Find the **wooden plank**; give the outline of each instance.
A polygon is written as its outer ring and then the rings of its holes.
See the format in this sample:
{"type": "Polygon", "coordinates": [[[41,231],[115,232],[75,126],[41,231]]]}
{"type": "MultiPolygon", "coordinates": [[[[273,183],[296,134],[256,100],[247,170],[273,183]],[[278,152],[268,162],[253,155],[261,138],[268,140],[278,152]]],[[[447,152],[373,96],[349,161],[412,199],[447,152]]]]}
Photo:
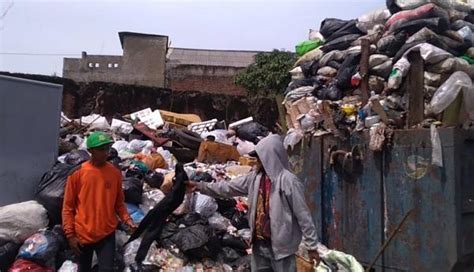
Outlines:
{"type": "Polygon", "coordinates": [[[370,47],[370,43],[368,39],[362,39],[361,43],[361,47],[362,51],[361,54],[360,69],[360,73],[362,78],[361,80],[360,87],[362,94],[363,105],[366,105],[368,101],[370,95],[369,84],[369,65],[370,47]]]}
{"type": "Polygon", "coordinates": [[[411,66],[410,70],[407,76],[407,89],[409,102],[408,103],[407,127],[410,128],[422,122],[424,118],[424,68],[423,61],[421,57],[419,52],[411,52],[408,56],[411,66]]]}

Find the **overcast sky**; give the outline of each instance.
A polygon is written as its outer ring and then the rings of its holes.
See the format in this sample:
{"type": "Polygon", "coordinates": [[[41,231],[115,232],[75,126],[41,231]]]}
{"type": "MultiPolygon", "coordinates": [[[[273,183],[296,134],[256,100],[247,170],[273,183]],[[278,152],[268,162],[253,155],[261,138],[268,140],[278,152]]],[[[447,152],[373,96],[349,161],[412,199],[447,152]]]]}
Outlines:
{"type": "Polygon", "coordinates": [[[80,57],[81,50],[93,54],[121,55],[122,52],[117,32],[128,31],[168,35],[173,47],[216,49],[261,50],[284,49],[294,51],[294,45],[306,39],[309,28],[319,28],[320,23],[324,18],[331,17],[346,19],[355,18],[367,12],[384,7],[385,0],[247,0],[240,1],[232,0],[156,0],[152,1],[138,0],[134,1],[90,0],[75,1],[63,0],[48,1],[38,0],[0,0],[0,71],[18,72],[50,75],[54,73],[62,75],[62,57],[80,57]]]}

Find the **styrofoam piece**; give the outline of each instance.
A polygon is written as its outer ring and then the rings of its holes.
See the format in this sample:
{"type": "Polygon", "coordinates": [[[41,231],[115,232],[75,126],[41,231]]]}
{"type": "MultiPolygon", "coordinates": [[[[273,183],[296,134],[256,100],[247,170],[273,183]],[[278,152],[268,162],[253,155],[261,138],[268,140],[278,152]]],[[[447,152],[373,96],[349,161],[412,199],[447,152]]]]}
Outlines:
{"type": "Polygon", "coordinates": [[[235,128],[242,125],[252,122],[253,122],[253,117],[250,117],[243,119],[230,124],[229,127],[230,128],[235,128]]]}
{"type": "Polygon", "coordinates": [[[151,114],[152,112],[151,108],[148,108],[141,110],[130,114],[130,117],[134,120],[138,119],[138,120],[142,121],[141,118],[151,114]]]}
{"type": "Polygon", "coordinates": [[[132,124],[129,123],[118,119],[112,119],[111,130],[119,132],[125,134],[130,134],[133,130],[134,129],[132,125],[132,124]]]}
{"type": "Polygon", "coordinates": [[[156,110],[151,113],[151,114],[141,117],[140,120],[141,121],[147,125],[149,127],[153,129],[156,129],[164,125],[164,122],[160,113],[159,110],[156,110]]]}
{"type": "Polygon", "coordinates": [[[198,123],[193,123],[189,125],[188,126],[188,130],[190,130],[199,134],[201,134],[208,131],[213,130],[215,126],[218,121],[217,119],[213,119],[211,120],[210,120],[198,123]]]}

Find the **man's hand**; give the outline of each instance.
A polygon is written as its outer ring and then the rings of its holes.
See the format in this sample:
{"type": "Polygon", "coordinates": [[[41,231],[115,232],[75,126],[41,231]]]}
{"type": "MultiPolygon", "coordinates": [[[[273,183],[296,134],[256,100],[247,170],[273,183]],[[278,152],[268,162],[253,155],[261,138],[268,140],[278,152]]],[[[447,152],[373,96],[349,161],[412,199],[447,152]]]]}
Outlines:
{"type": "Polygon", "coordinates": [[[316,266],[318,266],[320,262],[321,259],[320,258],[319,254],[317,250],[310,250],[308,251],[308,255],[309,257],[311,262],[315,263],[316,266]]]}
{"type": "Polygon", "coordinates": [[[186,184],[186,191],[187,193],[191,193],[196,191],[198,190],[197,188],[197,184],[199,183],[192,181],[187,181],[186,184]]]}
{"type": "Polygon", "coordinates": [[[81,250],[82,246],[79,241],[76,237],[70,237],[72,238],[68,238],[68,243],[73,252],[78,256],[82,254],[81,250]]]}

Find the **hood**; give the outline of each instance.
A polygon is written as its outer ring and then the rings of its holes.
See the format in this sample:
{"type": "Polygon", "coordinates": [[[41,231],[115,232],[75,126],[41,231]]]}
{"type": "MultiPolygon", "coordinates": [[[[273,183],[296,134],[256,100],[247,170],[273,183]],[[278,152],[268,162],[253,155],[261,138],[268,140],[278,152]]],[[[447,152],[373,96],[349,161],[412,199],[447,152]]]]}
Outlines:
{"type": "Polygon", "coordinates": [[[257,145],[255,149],[258,155],[267,174],[271,180],[276,180],[277,178],[283,170],[289,170],[289,161],[288,156],[283,144],[281,136],[274,134],[272,134],[262,139],[257,145]]]}

